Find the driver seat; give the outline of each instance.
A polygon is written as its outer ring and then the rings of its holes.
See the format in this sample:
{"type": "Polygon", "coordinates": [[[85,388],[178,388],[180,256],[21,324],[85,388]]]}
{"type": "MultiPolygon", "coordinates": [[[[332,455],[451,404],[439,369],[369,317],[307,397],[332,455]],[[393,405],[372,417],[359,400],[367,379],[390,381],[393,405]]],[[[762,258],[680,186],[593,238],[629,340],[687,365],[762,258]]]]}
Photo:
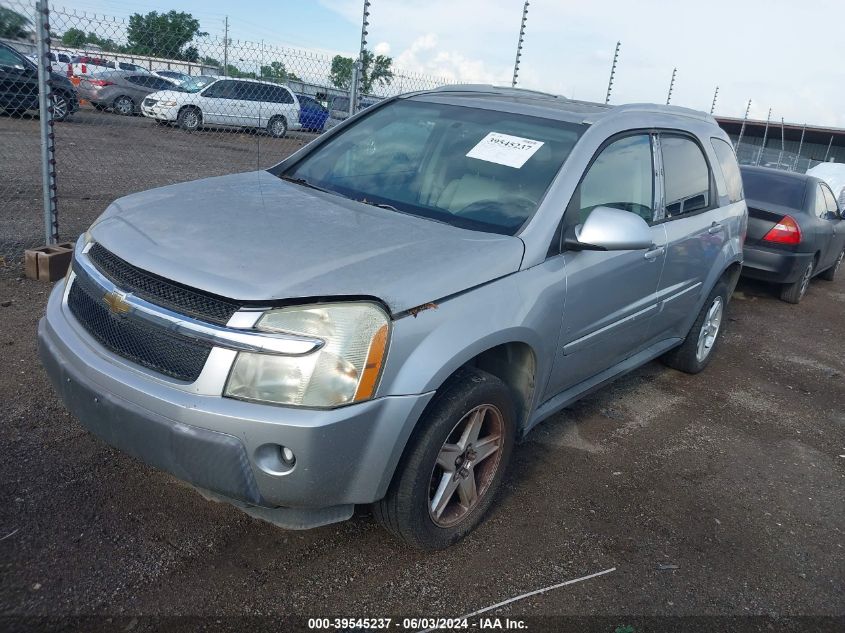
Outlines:
{"type": "Polygon", "coordinates": [[[451,181],[437,199],[437,207],[456,213],[468,205],[483,199],[498,199],[505,194],[505,188],[502,183],[494,179],[476,174],[468,173],[459,178],[451,181]]]}

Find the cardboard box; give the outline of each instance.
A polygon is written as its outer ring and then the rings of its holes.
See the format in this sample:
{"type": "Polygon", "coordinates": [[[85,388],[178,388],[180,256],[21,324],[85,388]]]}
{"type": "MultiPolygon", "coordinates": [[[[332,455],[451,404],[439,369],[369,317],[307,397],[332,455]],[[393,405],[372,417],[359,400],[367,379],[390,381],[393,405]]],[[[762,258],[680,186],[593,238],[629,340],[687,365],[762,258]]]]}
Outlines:
{"type": "Polygon", "coordinates": [[[63,278],[66,274],[71,262],[74,245],[71,241],[61,244],[51,245],[25,251],[25,276],[32,279],[52,282],[63,278]]]}

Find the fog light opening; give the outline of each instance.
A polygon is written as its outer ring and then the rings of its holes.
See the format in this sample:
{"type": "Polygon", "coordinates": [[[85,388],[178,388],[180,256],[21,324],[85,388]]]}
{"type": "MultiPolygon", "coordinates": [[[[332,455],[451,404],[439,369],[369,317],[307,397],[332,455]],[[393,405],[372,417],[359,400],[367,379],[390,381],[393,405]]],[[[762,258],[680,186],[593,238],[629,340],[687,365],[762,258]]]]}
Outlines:
{"type": "Polygon", "coordinates": [[[292,471],[296,464],[296,457],[292,449],[283,445],[275,444],[264,444],[255,449],[255,462],[260,469],[266,473],[273,475],[283,475],[292,471]]]}

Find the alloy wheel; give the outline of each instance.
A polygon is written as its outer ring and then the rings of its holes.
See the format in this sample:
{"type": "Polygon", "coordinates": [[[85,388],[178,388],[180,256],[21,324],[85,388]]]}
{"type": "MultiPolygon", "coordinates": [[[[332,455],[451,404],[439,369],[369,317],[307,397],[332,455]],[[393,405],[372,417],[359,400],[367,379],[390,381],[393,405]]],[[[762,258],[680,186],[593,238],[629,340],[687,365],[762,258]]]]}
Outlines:
{"type": "Polygon", "coordinates": [[[130,115],[133,110],[133,102],[129,99],[125,97],[121,97],[116,100],[114,104],[114,108],[118,114],[125,115],[130,115]]]}
{"type": "Polygon", "coordinates": [[[698,343],[696,350],[696,358],[699,362],[703,362],[709,355],[714,345],[720,329],[724,310],[724,303],[721,296],[716,296],[707,312],[699,334],[698,343]]]}
{"type": "Polygon", "coordinates": [[[463,416],[453,429],[440,449],[430,480],[429,491],[429,514],[434,523],[440,527],[451,527],[460,522],[473,511],[490,488],[500,464],[505,432],[504,420],[501,411],[493,405],[485,404],[476,407],[463,416]]]}
{"type": "Polygon", "coordinates": [[[54,120],[61,120],[67,116],[68,106],[66,98],[61,95],[57,94],[52,97],[53,115],[54,120]]]}

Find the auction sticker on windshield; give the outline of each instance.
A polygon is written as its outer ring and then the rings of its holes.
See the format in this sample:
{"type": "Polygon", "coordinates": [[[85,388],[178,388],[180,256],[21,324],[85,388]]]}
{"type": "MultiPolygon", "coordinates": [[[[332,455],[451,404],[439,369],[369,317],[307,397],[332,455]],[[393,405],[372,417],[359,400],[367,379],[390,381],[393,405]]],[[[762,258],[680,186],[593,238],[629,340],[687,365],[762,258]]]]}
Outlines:
{"type": "Polygon", "coordinates": [[[519,169],[544,143],[540,141],[518,137],[496,132],[490,132],[466,154],[467,157],[503,165],[519,169]]]}

